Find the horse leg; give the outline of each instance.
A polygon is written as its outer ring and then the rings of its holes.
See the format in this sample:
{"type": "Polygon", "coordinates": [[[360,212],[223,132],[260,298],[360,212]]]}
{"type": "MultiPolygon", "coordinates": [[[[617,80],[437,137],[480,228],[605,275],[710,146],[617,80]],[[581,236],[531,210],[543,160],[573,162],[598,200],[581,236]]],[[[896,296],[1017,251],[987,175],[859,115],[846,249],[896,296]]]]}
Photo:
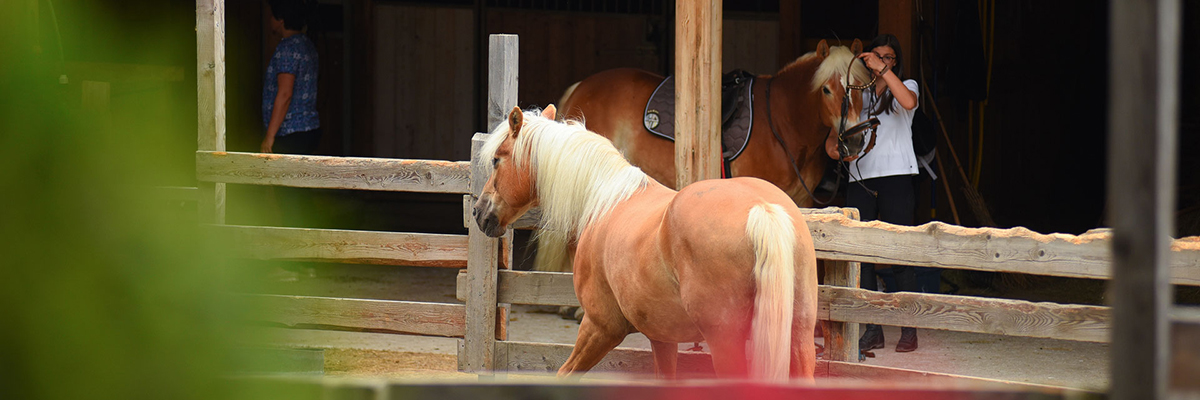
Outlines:
{"type": "Polygon", "coordinates": [[[816,358],[815,340],[812,335],[807,333],[813,331],[815,323],[805,321],[800,312],[797,311],[793,319],[793,323],[791,347],[790,376],[793,378],[802,378],[812,382],[814,378],[816,358]]]}
{"type": "Polygon", "coordinates": [[[668,342],[663,342],[651,340],[652,352],[654,356],[654,366],[656,378],[672,380],[676,378],[677,364],[678,343],[668,342]]]}
{"type": "Polygon", "coordinates": [[[586,372],[596,365],[605,355],[622,342],[626,332],[609,324],[609,326],[602,326],[594,321],[591,314],[585,314],[580,326],[576,344],[567,360],[557,372],[557,377],[563,377],[574,374],[586,372]]]}
{"type": "Polygon", "coordinates": [[[748,376],[748,361],[746,349],[748,333],[723,332],[719,334],[705,336],[706,342],[709,344],[715,372],[719,378],[744,378],[748,376]]]}

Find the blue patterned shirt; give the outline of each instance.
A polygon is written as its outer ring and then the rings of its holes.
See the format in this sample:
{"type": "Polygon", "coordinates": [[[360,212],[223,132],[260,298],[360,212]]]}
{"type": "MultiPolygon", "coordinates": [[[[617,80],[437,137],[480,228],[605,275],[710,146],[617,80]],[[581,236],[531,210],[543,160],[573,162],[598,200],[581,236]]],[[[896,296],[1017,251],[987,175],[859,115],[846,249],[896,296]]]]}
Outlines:
{"type": "Polygon", "coordinates": [[[314,44],[303,34],[295,34],[282,40],[278,45],[269,63],[264,80],[262,103],[264,130],[269,125],[276,95],[278,91],[278,74],[283,73],[293,74],[295,78],[292,98],[282,124],[276,136],[281,137],[291,133],[313,130],[321,126],[316,108],[318,72],[318,55],[314,44]]]}

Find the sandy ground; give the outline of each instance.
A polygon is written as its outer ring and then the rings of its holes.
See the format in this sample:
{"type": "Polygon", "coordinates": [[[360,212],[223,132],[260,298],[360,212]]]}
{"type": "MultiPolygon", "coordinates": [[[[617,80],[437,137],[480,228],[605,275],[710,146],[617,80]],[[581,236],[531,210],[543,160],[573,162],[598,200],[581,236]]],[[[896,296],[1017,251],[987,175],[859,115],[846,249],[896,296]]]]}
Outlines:
{"type": "MultiPolygon", "coordinates": [[[[920,330],[920,349],[911,353],[894,353],[899,328],[885,327],[886,348],[873,351],[876,357],[865,360],[868,364],[1086,389],[1102,389],[1108,385],[1108,344],[1035,339],[932,330],[920,330]]],[[[273,328],[257,328],[247,341],[261,341],[281,346],[325,348],[326,375],[402,378],[477,379],[474,375],[457,373],[457,339],[373,333],[273,328]]],[[[280,269],[264,265],[254,277],[232,285],[260,292],[322,296],[371,298],[455,303],[454,289],[456,269],[339,265],[280,269]]],[[[561,319],[550,307],[513,306],[509,321],[509,340],[573,344],[578,330],[578,322],[561,319]]],[[[620,347],[649,348],[649,341],[639,333],[627,337],[620,347]]],[[[691,342],[680,347],[692,347],[691,342]]]]}

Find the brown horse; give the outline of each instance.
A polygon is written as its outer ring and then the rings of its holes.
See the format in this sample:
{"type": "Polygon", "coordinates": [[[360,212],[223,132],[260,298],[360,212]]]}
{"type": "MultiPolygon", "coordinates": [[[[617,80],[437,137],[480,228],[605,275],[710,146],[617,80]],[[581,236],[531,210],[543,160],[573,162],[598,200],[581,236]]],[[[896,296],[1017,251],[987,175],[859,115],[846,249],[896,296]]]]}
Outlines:
{"type": "MultiPolygon", "coordinates": [[[[842,109],[847,86],[861,85],[871,78],[870,72],[860,63],[850,63],[863,46],[856,38],[849,49],[843,46],[830,47],[823,39],[816,50],[797,59],[772,76],[759,76],[752,89],[753,107],[753,129],[744,150],[730,165],[731,175],[757,177],[772,183],[785,191],[799,207],[810,207],[813,203],[811,192],[819,182],[830,159],[825,152],[826,140],[832,130],[848,128],[858,123],[861,107],[861,96],[849,95],[847,110],[842,109]],[[847,82],[848,74],[852,75],[854,83],[847,82]]],[[[591,76],[569,87],[559,103],[565,118],[585,121],[587,128],[612,140],[630,162],[667,187],[675,188],[674,143],[650,133],[643,125],[643,112],[649,98],[664,77],[642,70],[624,68],[604,71],[591,76]]],[[[856,154],[863,146],[861,134],[850,139],[850,154],[856,154]]]]}
{"type": "Polygon", "coordinates": [[[513,109],[506,123],[496,128],[480,153],[492,162],[493,171],[473,209],[476,222],[484,233],[498,238],[507,226],[536,204],[542,211],[541,229],[567,236],[574,262],[574,290],[586,311],[574,349],[559,371],[560,376],[585,372],[594,366],[628,334],[639,331],[651,340],[656,376],[674,377],[678,342],[706,341],[710,346],[715,371],[721,376],[783,381],[793,377],[812,381],[816,362],[812,332],[816,321],[817,289],[815,249],[803,216],[788,195],[767,181],[751,178],[700,181],[677,192],[659,183],[623,158],[610,141],[584,128],[582,122],[554,122],[555,108],[550,106],[540,114],[513,109]]]}

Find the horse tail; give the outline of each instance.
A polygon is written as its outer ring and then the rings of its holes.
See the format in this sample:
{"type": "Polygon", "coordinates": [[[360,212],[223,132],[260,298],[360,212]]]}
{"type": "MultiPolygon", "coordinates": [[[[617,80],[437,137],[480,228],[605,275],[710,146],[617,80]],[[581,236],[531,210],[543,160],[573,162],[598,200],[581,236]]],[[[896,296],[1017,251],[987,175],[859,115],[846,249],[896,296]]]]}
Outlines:
{"type": "Polygon", "coordinates": [[[570,110],[567,106],[566,103],[576,89],[583,81],[579,81],[569,86],[560,98],[557,104],[560,110],[567,111],[565,112],[560,112],[558,118],[561,120],[566,117],[566,116],[570,110]]]}
{"type": "Polygon", "coordinates": [[[795,290],[795,256],[796,232],[790,215],[780,205],[765,203],[750,208],[746,229],[755,253],[754,273],[756,282],[756,291],[751,333],[750,377],[775,381],[786,381],[789,376],[791,339],[795,290]]]}
{"type": "Polygon", "coordinates": [[[536,241],[537,252],[535,258],[533,269],[537,271],[550,272],[572,272],[572,262],[569,257],[567,249],[568,243],[568,237],[562,234],[545,230],[539,230],[533,239],[536,241]]]}

